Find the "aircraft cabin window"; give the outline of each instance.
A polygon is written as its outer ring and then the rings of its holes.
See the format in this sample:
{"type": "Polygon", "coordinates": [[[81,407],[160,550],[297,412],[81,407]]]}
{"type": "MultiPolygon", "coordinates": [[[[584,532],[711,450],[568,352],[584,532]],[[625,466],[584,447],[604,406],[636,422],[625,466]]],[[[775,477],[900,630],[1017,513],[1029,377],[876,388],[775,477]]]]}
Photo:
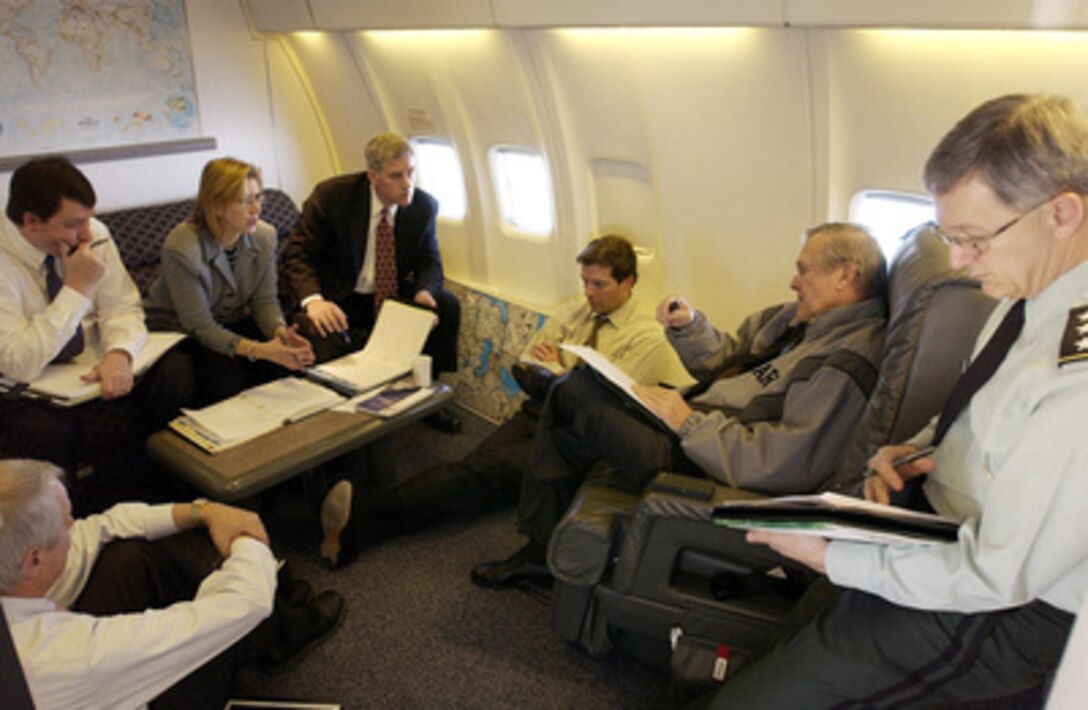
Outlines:
{"type": "Polygon", "coordinates": [[[878,190],[869,190],[856,193],[851,199],[849,211],[849,220],[866,226],[880,244],[889,262],[897,250],[901,237],[909,230],[936,217],[932,200],[925,196],[908,193],[878,190]]]}
{"type": "Polygon", "coordinates": [[[499,206],[504,223],[513,230],[538,236],[549,236],[554,227],[554,213],[550,183],[546,164],[541,153],[521,148],[496,147],[489,150],[489,158],[499,206]]]}
{"type": "Polygon", "coordinates": [[[459,158],[455,149],[448,141],[434,138],[412,138],[411,143],[417,159],[417,185],[437,199],[439,203],[439,218],[452,221],[464,221],[467,209],[467,205],[464,176],[459,158]]]}

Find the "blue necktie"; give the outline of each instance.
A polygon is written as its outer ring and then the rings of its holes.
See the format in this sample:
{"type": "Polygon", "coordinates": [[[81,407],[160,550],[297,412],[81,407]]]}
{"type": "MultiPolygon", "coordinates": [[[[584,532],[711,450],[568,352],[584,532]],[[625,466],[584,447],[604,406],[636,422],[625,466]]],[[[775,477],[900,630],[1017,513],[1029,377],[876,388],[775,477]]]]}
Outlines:
{"type": "MultiPolygon", "coordinates": [[[[71,338],[52,361],[54,363],[68,361],[80,354],[84,348],[84,333],[80,324],[71,338]]],[[[57,274],[54,268],[54,259],[53,255],[47,255],[44,261],[46,272],[46,287],[48,299],[52,302],[63,286],[63,282],[57,274]]]]}

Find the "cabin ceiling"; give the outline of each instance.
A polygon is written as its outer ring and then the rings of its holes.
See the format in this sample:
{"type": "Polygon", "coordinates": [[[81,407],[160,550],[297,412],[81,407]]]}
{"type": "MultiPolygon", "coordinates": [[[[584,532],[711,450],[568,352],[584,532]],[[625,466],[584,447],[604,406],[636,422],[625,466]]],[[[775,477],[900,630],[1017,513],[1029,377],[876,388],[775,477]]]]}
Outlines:
{"type": "Polygon", "coordinates": [[[308,30],[335,31],[402,28],[500,28],[642,26],[870,27],[1012,29],[1088,29],[1088,0],[634,0],[334,0],[245,0],[255,30],[263,32],[286,32],[308,30]]]}

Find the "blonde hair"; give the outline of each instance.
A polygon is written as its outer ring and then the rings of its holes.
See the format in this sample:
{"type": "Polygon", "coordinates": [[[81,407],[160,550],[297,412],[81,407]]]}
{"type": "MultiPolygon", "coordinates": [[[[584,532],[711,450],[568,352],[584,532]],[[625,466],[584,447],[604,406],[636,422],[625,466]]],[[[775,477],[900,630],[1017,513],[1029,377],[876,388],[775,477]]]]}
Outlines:
{"type": "Polygon", "coordinates": [[[411,144],[404,138],[398,134],[390,132],[384,132],[376,135],[370,139],[365,149],[365,157],[368,169],[376,172],[380,172],[385,161],[399,158],[405,155],[414,154],[411,144]]]}
{"type": "Polygon", "coordinates": [[[62,512],[53,497],[51,488],[54,481],[62,481],[63,471],[52,463],[26,459],[0,460],[0,592],[7,591],[19,583],[22,576],[21,564],[24,556],[31,547],[51,549],[56,545],[62,532],[63,521],[62,512]]]}
{"type": "Polygon", "coordinates": [[[220,229],[219,220],[215,213],[217,208],[239,199],[244,191],[246,180],[255,179],[262,190],[263,182],[259,168],[251,164],[229,157],[225,157],[211,160],[204,166],[191,220],[198,228],[205,229],[218,238],[220,229]]]}

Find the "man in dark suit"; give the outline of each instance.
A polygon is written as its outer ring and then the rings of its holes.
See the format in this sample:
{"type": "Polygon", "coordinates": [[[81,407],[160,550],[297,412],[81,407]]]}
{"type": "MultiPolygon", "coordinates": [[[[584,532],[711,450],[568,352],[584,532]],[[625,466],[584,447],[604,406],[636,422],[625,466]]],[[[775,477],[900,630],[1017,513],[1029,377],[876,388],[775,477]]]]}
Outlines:
{"type": "MultiPolygon", "coordinates": [[[[319,183],[304,205],[301,216],[285,248],[283,274],[302,334],[313,343],[318,363],[362,348],[373,326],[383,298],[392,297],[437,311],[438,322],[423,348],[432,358],[434,374],[456,371],[456,345],[461,309],[455,296],[442,288],[443,270],[435,233],[437,201],[423,190],[414,189],[415,158],[410,144],[398,134],[380,133],[370,140],[365,151],[367,171],[335,177],[319,183]]],[[[438,428],[457,432],[461,424],[448,409],[431,420],[438,428]]]]}

